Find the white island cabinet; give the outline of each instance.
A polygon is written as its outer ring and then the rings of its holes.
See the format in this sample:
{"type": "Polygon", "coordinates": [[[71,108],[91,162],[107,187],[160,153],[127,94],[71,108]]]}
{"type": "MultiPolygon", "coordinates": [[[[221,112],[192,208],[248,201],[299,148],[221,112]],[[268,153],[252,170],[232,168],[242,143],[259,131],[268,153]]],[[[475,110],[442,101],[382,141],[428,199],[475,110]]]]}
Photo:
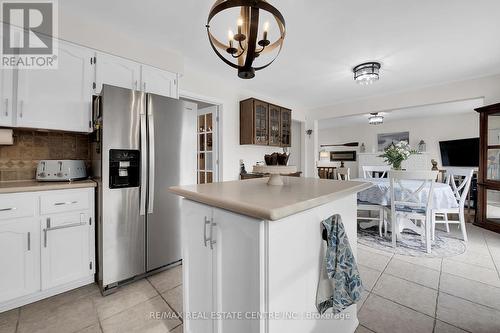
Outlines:
{"type": "Polygon", "coordinates": [[[343,182],[306,178],[285,177],[285,186],[271,186],[263,179],[174,187],[171,191],[186,198],[182,201],[183,212],[182,223],[183,251],[184,327],[185,333],[226,333],[333,332],[354,332],[358,324],[356,306],[351,306],[335,318],[328,312],[323,318],[319,317],[315,304],[322,254],[321,221],[335,214],[341,215],[353,251],[356,256],[356,193],[371,186],[362,182],[343,182]]]}

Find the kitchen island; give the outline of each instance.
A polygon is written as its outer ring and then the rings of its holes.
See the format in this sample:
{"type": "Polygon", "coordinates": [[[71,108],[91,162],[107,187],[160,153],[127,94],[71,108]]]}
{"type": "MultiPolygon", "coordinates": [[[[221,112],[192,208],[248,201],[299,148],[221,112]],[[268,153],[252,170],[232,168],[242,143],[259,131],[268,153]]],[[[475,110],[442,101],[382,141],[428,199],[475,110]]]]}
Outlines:
{"type": "Polygon", "coordinates": [[[330,310],[321,318],[316,308],[316,294],[323,254],[321,221],[335,214],[341,215],[354,255],[356,255],[356,194],[371,185],[363,182],[337,181],[308,178],[284,177],[284,186],[269,186],[266,178],[198,185],[173,187],[170,191],[185,198],[182,202],[183,283],[184,297],[184,333],[207,333],[214,332],[231,333],[332,332],[353,333],[358,325],[356,304],[334,317],[330,310]]]}

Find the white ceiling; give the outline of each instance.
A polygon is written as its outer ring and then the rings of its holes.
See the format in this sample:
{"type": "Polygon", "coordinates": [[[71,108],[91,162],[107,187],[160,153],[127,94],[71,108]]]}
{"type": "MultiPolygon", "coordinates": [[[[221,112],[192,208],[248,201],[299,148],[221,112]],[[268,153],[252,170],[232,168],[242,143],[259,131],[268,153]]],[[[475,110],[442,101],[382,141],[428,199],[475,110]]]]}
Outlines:
{"type": "MultiPolygon", "coordinates": [[[[477,98],[468,100],[437,104],[421,106],[395,110],[390,110],[378,113],[384,117],[384,122],[390,122],[420,118],[447,116],[470,113],[475,113],[474,109],[483,106],[484,102],[483,98],[477,98]]],[[[369,124],[368,123],[369,114],[364,115],[358,115],[325,119],[321,120],[318,125],[319,129],[326,129],[369,124]]]]}
{"type": "Polygon", "coordinates": [[[500,73],[500,44],[498,40],[500,29],[500,1],[496,0],[349,0],[270,0],[282,13],[286,19],[287,31],[284,48],[277,61],[265,70],[258,72],[255,79],[245,81],[237,78],[236,72],[220,61],[213,52],[208,43],[205,26],[208,12],[214,0],[186,0],[178,1],[156,0],[59,0],[60,15],[68,13],[85,17],[89,24],[103,22],[117,27],[124,33],[179,51],[185,56],[186,64],[226,79],[228,83],[272,97],[283,104],[299,106],[307,109],[334,104],[339,102],[482,76],[500,73]],[[381,81],[371,86],[358,86],[352,79],[351,67],[371,59],[382,62],[381,81]]]}

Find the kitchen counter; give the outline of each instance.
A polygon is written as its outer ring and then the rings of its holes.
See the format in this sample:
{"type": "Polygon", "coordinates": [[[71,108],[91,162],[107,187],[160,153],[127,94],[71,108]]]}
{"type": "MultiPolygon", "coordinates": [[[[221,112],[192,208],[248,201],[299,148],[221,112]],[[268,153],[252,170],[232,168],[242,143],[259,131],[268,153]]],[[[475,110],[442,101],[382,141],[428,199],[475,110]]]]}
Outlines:
{"type": "Polygon", "coordinates": [[[267,185],[267,178],[243,180],[197,185],[171,187],[170,191],[191,200],[245,215],[261,219],[273,221],[304,211],[369,188],[371,184],[366,182],[354,181],[335,181],[323,179],[296,177],[284,177],[285,186],[273,186],[267,185]]]}
{"type": "Polygon", "coordinates": [[[80,180],[69,182],[39,182],[35,180],[31,180],[27,181],[8,181],[0,182],[0,194],[12,193],[44,191],[64,189],[85,188],[92,187],[96,187],[97,183],[91,180],[80,180]]]}

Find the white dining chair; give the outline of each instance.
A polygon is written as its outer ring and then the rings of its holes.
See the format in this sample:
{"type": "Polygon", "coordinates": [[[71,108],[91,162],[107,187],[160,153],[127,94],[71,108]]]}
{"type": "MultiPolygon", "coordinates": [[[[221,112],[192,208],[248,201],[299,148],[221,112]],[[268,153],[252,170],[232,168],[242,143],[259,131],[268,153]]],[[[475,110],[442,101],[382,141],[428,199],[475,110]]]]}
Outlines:
{"type": "Polygon", "coordinates": [[[339,180],[344,180],[344,181],[352,179],[350,177],[350,168],[347,168],[343,167],[345,168],[340,168],[336,169],[336,179],[339,180]]]}
{"type": "Polygon", "coordinates": [[[390,181],[391,203],[391,220],[392,242],[393,247],[396,247],[397,237],[403,231],[405,222],[413,223],[420,229],[420,233],[423,243],[425,239],[426,252],[431,253],[431,246],[432,202],[434,186],[437,177],[438,171],[400,171],[393,170],[388,173],[390,181]],[[418,182],[418,186],[413,185],[409,189],[409,185],[406,181],[418,182]],[[420,226],[416,223],[420,221],[420,226]]]}
{"type": "MultiPolygon", "coordinates": [[[[386,211],[386,207],[369,203],[359,202],[358,205],[358,213],[363,212],[368,212],[368,216],[365,216],[358,214],[358,221],[372,221],[378,223],[380,238],[383,232],[385,237],[387,234],[387,226],[386,211]],[[376,213],[375,217],[372,216],[372,212],[376,213]]],[[[362,166],[363,175],[363,179],[383,178],[385,177],[390,168],[389,166],[362,166]],[[373,177],[375,172],[379,177],[373,177]]]]}
{"type": "Polygon", "coordinates": [[[385,165],[387,166],[362,166],[363,176],[363,178],[367,179],[376,178],[384,178],[389,170],[391,170],[390,166],[385,165]],[[377,177],[372,176],[376,173],[379,176],[377,177]]]}
{"type": "Polygon", "coordinates": [[[447,233],[450,233],[449,224],[459,224],[462,234],[463,240],[467,242],[467,235],[465,223],[465,203],[470,187],[474,171],[472,168],[455,168],[447,170],[446,183],[451,186],[457,201],[458,207],[454,208],[440,209],[432,209],[432,239],[435,240],[435,228],[436,224],[441,223],[445,224],[447,233]],[[449,220],[449,214],[458,214],[458,220],[449,220]],[[438,217],[442,218],[439,220],[436,218],[438,217]]]}

